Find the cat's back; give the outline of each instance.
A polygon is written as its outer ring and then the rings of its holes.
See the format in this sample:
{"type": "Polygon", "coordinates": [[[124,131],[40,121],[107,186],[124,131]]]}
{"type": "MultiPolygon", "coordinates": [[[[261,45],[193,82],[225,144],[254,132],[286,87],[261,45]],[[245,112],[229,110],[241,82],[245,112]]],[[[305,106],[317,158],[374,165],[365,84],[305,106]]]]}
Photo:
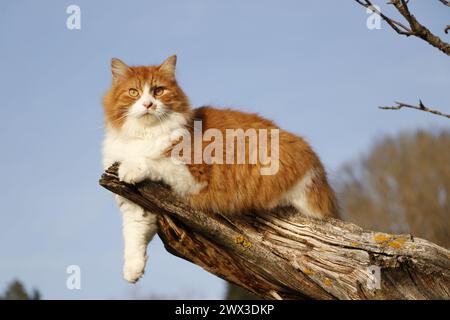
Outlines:
{"type": "Polygon", "coordinates": [[[277,128],[275,123],[255,113],[249,113],[236,110],[229,108],[225,108],[221,109],[208,106],[204,106],[194,110],[193,119],[196,121],[201,121],[204,130],[210,128],[222,130],[229,129],[246,129],[253,128],[258,129],[265,128],[270,129],[277,128]]]}
{"type": "MultiPolygon", "coordinates": [[[[248,209],[272,207],[277,204],[286,192],[290,189],[313,167],[321,172],[322,168],[316,155],[305,141],[300,137],[278,128],[275,123],[256,114],[243,112],[231,109],[221,109],[210,107],[202,107],[194,110],[193,120],[201,122],[203,134],[209,129],[220,130],[223,134],[223,156],[220,163],[207,164],[203,162],[189,165],[190,172],[200,181],[207,181],[208,186],[199,194],[191,197],[191,205],[203,209],[211,208],[215,210],[236,212],[248,209]],[[228,141],[227,130],[242,130],[246,137],[251,137],[250,129],[255,129],[258,149],[253,162],[249,153],[250,141],[244,138],[245,152],[243,163],[237,162],[239,150],[237,140],[228,141]],[[261,145],[260,129],[266,129],[267,143],[261,145]],[[262,150],[268,157],[269,163],[260,158],[262,150]],[[233,162],[227,162],[230,149],[233,162]],[[273,128],[277,134],[276,140],[272,134],[273,128]]],[[[203,143],[203,151],[207,150],[209,143],[207,138],[203,143]]]]}
{"type": "Polygon", "coordinates": [[[194,121],[198,121],[201,125],[203,135],[207,130],[212,129],[221,131],[225,142],[227,138],[227,129],[236,133],[238,130],[242,130],[244,134],[249,132],[255,129],[257,139],[259,144],[260,134],[267,136],[267,146],[269,153],[272,146],[271,140],[275,135],[271,134],[276,132],[276,143],[279,149],[279,154],[280,160],[286,164],[290,164],[293,159],[297,160],[309,160],[316,157],[309,144],[302,137],[282,129],[273,122],[255,113],[244,112],[228,108],[218,108],[206,106],[194,109],[193,117],[194,121]],[[262,132],[261,129],[267,129],[262,132]]]}

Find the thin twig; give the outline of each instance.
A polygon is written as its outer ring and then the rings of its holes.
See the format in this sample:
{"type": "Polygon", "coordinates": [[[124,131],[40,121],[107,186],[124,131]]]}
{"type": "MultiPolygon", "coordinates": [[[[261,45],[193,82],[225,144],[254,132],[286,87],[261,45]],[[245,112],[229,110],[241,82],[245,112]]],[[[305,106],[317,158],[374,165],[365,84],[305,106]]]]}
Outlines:
{"type": "MultiPolygon", "coordinates": [[[[370,0],[353,0],[362,6],[371,10],[377,14],[395,31],[399,34],[407,36],[415,36],[425,41],[450,56],[450,45],[435,35],[427,28],[420,23],[410,11],[408,7],[408,0],[391,0],[387,3],[394,6],[397,10],[406,20],[409,26],[407,26],[386,16],[374,6],[370,0]]],[[[438,0],[446,6],[450,6],[450,1],[444,0],[438,0]]],[[[446,26],[445,30],[446,34],[450,28],[450,26],[446,26]]]]}
{"type": "Polygon", "coordinates": [[[413,105],[400,102],[394,102],[398,105],[394,106],[385,106],[381,107],[381,106],[378,108],[385,110],[398,110],[402,108],[409,108],[419,110],[448,118],[450,118],[450,114],[446,114],[441,112],[441,111],[431,109],[425,106],[421,100],[419,100],[419,105],[413,105]]]}
{"type": "Polygon", "coordinates": [[[397,32],[397,33],[408,36],[413,35],[412,31],[407,27],[401,23],[388,17],[385,15],[374,6],[371,1],[367,0],[354,0],[358,3],[368,9],[377,14],[397,32]]]}

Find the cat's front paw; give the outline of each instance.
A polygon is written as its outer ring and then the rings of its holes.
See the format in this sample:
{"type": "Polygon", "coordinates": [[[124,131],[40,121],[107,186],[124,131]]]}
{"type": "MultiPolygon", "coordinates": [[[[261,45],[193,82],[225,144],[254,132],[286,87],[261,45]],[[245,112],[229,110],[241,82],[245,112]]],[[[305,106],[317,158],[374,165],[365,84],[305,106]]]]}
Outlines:
{"type": "Polygon", "coordinates": [[[146,179],[148,174],[148,168],[145,159],[134,159],[132,160],[126,160],[121,163],[118,170],[118,174],[119,180],[127,183],[132,184],[138,183],[146,179]]]}
{"type": "Polygon", "coordinates": [[[131,283],[136,283],[143,275],[145,271],[146,259],[146,257],[135,257],[131,258],[127,258],[125,261],[123,271],[123,278],[127,281],[131,283]]]}

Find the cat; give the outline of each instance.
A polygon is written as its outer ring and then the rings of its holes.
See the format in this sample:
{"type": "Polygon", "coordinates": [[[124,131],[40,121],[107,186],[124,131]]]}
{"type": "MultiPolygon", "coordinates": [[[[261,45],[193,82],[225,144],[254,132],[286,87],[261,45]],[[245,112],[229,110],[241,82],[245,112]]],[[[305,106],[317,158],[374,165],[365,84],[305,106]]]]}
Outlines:
{"type": "MultiPolygon", "coordinates": [[[[115,57],[111,60],[112,86],[103,98],[106,131],[103,147],[103,166],[105,170],[114,163],[119,162],[118,176],[121,181],[132,184],[148,179],[163,182],[170,186],[173,192],[196,209],[218,212],[233,218],[241,212],[275,207],[281,205],[292,205],[303,215],[319,218],[336,216],[338,208],[335,195],[327,180],[325,169],[317,155],[303,138],[278,128],[274,123],[257,115],[229,109],[219,109],[211,107],[192,108],[188,98],[178,84],[175,75],[177,57],[173,55],[160,65],[131,67],[115,57]],[[268,174],[262,174],[265,165],[264,161],[233,163],[222,163],[206,160],[185,162],[173,159],[174,152],[184,139],[195,135],[195,126],[201,124],[200,132],[204,134],[211,129],[225,136],[229,129],[240,130],[274,130],[277,134],[276,140],[272,135],[267,144],[268,153],[278,151],[276,170],[268,174]]],[[[156,215],[143,209],[127,199],[115,196],[122,213],[124,245],[124,279],[132,283],[136,282],[143,275],[147,259],[147,246],[157,231],[156,215]]],[[[256,151],[245,145],[243,160],[249,160],[256,151]]],[[[207,139],[200,142],[200,153],[207,150],[207,139]]],[[[194,154],[193,149],[178,153],[183,157],[194,154]]],[[[217,161],[222,151],[216,150],[211,153],[217,161]]],[[[223,148],[223,158],[227,157],[228,148],[223,148]]],[[[257,136],[257,142],[263,145],[261,136],[257,136]]],[[[230,151],[239,151],[237,147],[230,151]]],[[[232,161],[237,158],[232,154],[232,161]]]]}

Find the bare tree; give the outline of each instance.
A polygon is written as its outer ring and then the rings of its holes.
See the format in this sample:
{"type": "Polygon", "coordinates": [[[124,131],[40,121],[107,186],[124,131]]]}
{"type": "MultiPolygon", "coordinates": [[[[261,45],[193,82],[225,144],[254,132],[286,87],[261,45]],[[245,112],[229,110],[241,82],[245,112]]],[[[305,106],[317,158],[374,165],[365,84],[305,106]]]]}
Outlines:
{"type": "Polygon", "coordinates": [[[387,232],[410,233],[426,238],[443,246],[450,247],[450,131],[444,131],[437,133],[418,131],[414,133],[404,133],[392,138],[385,138],[376,144],[369,154],[354,162],[346,164],[337,178],[338,194],[342,209],[342,218],[368,228],[373,228],[387,232]]]}

